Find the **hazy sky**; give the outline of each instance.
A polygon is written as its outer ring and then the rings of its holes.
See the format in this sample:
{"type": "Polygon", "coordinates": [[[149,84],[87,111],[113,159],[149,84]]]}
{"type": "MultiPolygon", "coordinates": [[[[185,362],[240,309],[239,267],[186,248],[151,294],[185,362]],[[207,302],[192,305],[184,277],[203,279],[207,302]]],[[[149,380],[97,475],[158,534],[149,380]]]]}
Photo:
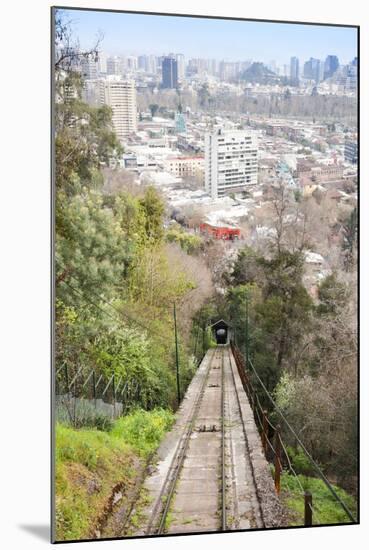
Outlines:
{"type": "Polygon", "coordinates": [[[311,57],[323,59],[329,54],[337,55],[341,63],[351,61],[357,54],[357,32],[356,28],[241,21],[144,15],[76,10],[66,10],[68,20],[72,20],[75,33],[79,38],[81,47],[86,48],[92,45],[99,30],[105,34],[101,49],[109,54],[152,54],[159,55],[171,53],[183,53],[187,58],[194,57],[232,60],[236,61],[250,59],[263,61],[267,63],[274,59],[279,64],[289,63],[291,55],[299,57],[301,63],[311,57]]]}

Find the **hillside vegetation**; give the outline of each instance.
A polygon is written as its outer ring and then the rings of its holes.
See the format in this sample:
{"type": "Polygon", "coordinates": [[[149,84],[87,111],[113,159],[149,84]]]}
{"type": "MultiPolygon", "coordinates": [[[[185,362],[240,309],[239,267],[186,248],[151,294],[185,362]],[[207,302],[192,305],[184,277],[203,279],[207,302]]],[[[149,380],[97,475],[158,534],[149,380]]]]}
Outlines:
{"type": "Polygon", "coordinates": [[[165,432],[171,427],[174,417],[171,412],[160,409],[149,411],[139,410],[117,420],[110,431],[102,431],[95,429],[75,429],[58,423],[56,427],[56,540],[72,540],[96,538],[96,531],[102,532],[106,518],[106,513],[110,511],[112,495],[118,491],[122,495],[118,505],[123,506],[131,497],[130,493],[146,466],[146,461],[157,447],[165,432]]]}
{"type": "MultiPolygon", "coordinates": [[[[207,338],[203,338],[203,347],[193,354],[192,316],[213,291],[208,269],[199,254],[200,240],[165,230],[165,203],[159,192],[150,185],[135,186],[125,172],[112,168],[123,151],[113,129],[111,108],[105,106],[93,108],[81,100],[83,83],[81,76],[73,71],[73,63],[56,61],[55,144],[55,269],[56,291],[55,347],[56,393],[63,395],[64,405],[57,407],[56,446],[56,535],[58,540],[88,538],[98,530],[115,487],[120,486],[125,496],[173,420],[173,410],[178,407],[173,312],[176,303],[177,315],[180,393],[182,397],[195,371],[197,359],[205,349],[207,338]],[[93,372],[96,380],[121,380],[131,388],[136,387],[134,400],[124,412],[125,416],[114,421],[93,405],[93,398],[102,398],[101,384],[97,395],[92,395],[91,384],[85,384],[93,372]],[[79,397],[82,392],[90,401],[81,413],[72,397],[79,397]]],[[[61,43],[70,39],[68,25],[58,14],[56,22],[56,34],[61,43]]],[[[112,400],[111,393],[103,398],[112,400]]]]}

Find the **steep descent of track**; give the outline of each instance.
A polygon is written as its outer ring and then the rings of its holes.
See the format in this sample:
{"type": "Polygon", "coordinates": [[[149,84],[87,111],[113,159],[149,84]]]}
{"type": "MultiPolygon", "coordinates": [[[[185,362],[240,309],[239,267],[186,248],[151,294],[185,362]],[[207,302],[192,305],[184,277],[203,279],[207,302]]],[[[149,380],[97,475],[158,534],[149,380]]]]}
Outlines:
{"type": "Polygon", "coordinates": [[[258,464],[263,457],[260,451],[260,443],[250,408],[242,386],[232,352],[228,346],[219,346],[208,351],[190,385],[177,415],[176,423],[159,448],[159,459],[156,469],[146,480],[144,485],[150,503],[143,512],[144,524],[137,534],[150,534],[204,532],[262,528],[265,524],[259,500],[253,461],[250,455],[255,454],[258,464]],[[254,447],[250,454],[250,441],[254,447]]]}

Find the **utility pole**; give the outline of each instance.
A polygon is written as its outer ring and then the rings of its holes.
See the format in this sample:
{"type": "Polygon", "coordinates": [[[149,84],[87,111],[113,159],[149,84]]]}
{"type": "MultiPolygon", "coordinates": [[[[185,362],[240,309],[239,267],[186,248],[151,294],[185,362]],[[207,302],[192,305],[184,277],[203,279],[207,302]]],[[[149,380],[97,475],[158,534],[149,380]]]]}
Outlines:
{"type": "Polygon", "coordinates": [[[176,306],[174,302],[174,307],[173,311],[174,317],[174,321],[175,341],[176,365],[176,370],[177,390],[177,395],[178,407],[180,404],[180,389],[179,368],[179,364],[178,343],[177,329],[176,312],[176,306]]]}

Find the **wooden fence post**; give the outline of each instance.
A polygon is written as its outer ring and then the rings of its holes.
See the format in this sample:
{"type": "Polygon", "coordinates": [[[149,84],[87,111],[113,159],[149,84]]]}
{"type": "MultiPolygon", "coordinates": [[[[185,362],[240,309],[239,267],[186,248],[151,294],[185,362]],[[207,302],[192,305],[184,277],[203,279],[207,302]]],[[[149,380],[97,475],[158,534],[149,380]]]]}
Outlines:
{"type": "Polygon", "coordinates": [[[307,526],[312,526],[312,494],[308,491],[306,491],[304,495],[304,525],[307,526]]]}

